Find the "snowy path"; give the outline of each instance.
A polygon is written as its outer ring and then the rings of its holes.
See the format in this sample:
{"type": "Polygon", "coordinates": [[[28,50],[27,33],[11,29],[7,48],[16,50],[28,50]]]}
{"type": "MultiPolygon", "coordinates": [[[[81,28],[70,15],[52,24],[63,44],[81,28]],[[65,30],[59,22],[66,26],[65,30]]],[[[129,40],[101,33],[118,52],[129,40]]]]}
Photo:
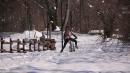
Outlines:
{"type": "Polygon", "coordinates": [[[0,54],[0,73],[130,73],[130,55],[127,49],[125,49],[122,53],[122,50],[114,46],[117,46],[115,42],[111,44],[111,42],[109,42],[107,46],[109,46],[109,44],[113,47],[109,47],[109,51],[107,47],[102,50],[100,49],[105,45],[97,44],[96,45],[98,37],[96,36],[92,36],[83,34],[79,34],[78,37],[79,49],[75,50],[77,51],[75,52],[70,53],[68,49],[68,44],[67,46],[62,54],[59,53],[61,45],[60,44],[60,35],[58,34],[53,34],[53,36],[57,41],[57,45],[56,43],[57,49],[58,50],[54,51],[39,52],[20,54],[16,53],[12,54],[0,54]],[[108,52],[105,51],[107,50],[108,52]],[[112,51],[115,50],[117,51],[112,51]],[[111,50],[112,49],[114,50],[111,50]]]}

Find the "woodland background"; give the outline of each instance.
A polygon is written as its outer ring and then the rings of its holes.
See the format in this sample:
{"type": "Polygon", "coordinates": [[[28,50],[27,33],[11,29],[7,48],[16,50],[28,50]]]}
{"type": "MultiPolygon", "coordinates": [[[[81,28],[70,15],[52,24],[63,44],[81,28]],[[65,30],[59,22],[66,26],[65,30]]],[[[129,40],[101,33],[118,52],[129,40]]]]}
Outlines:
{"type": "Polygon", "coordinates": [[[58,26],[64,29],[66,27],[64,26],[70,25],[72,28],[73,26],[74,31],[80,33],[87,33],[92,30],[102,30],[106,31],[111,35],[115,33],[124,37],[125,38],[129,39],[130,35],[130,11],[130,0],[0,0],[0,32],[22,32],[26,30],[34,30],[43,31],[51,25],[52,31],[58,26]]]}

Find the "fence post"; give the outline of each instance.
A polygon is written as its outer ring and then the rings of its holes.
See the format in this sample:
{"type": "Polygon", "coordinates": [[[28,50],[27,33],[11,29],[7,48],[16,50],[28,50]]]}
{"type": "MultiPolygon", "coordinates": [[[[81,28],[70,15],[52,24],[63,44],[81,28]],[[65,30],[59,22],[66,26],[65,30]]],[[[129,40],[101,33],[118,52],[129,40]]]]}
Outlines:
{"type": "Polygon", "coordinates": [[[17,52],[20,52],[20,48],[19,45],[20,45],[20,41],[21,40],[17,39],[17,52]]]}
{"type": "Polygon", "coordinates": [[[43,51],[45,51],[45,43],[42,43],[43,47],[43,51]]]}
{"type": "Polygon", "coordinates": [[[38,51],[40,51],[40,42],[38,42],[38,51]]]}
{"type": "Polygon", "coordinates": [[[1,53],[4,52],[3,45],[4,41],[2,37],[1,39],[1,53]]]}
{"type": "Polygon", "coordinates": [[[25,43],[26,45],[24,38],[23,40],[23,44],[22,42],[23,46],[23,52],[26,53],[25,48],[25,43]]]}
{"type": "Polygon", "coordinates": [[[0,53],[1,51],[1,37],[0,39],[0,53]]]}
{"type": "Polygon", "coordinates": [[[32,44],[33,43],[29,42],[29,51],[32,52],[31,46],[32,44]]]}
{"type": "Polygon", "coordinates": [[[10,39],[10,53],[13,53],[12,46],[13,43],[11,37],[10,39]]]}
{"type": "Polygon", "coordinates": [[[36,51],[36,42],[34,40],[34,51],[36,51]]]}

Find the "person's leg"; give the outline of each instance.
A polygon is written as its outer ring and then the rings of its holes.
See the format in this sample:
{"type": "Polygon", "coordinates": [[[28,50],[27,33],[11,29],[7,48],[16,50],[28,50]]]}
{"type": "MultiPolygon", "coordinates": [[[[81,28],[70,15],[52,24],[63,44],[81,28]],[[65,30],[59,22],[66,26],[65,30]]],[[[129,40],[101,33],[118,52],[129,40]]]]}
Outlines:
{"type": "Polygon", "coordinates": [[[69,40],[70,39],[65,39],[63,48],[61,49],[60,53],[62,53],[67,44],[69,40]]]}
{"type": "Polygon", "coordinates": [[[77,40],[72,38],[69,39],[74,42],[75,42],[76,49],[77,48],[78,48],[77,44],[77,40]]]}

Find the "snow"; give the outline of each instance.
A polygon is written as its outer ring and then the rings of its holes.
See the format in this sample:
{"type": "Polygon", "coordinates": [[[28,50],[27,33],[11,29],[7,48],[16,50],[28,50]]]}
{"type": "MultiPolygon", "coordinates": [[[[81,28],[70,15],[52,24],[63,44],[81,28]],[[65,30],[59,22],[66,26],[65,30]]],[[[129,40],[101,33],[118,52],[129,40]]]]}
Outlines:
{"type": "Polygon", "coordinates": [[[42,35],[42,33],[35,30],[31,31],[26,31],[22,34],[24,34],[26,38],[40,38],[42,35]],[[29,36],[28,37],[28,35],[29,35],[29,36]]]}
{"type": "Polygon", "coordinates": [[[88,3],[88,4],[90,8],[94,7],[94,6],[88,3]]]}
{"type": "Polygon", "coordinates": [[[55,11],[57,9],[55,5],[54,7],[55,11]]]}
{"type": "Polygon", "coordinates": [[[106,1],[102,0],[102,4],[103,3],[106,1]]]}
{"type": "Polygon", "coordinates": [[[60,31],[60,27],[56,26],[55,32],[56,31],[60,31]]]}
{"type": "Polygon", "coordinates": [[[13,40],[21,39],[20,40],[24,39],[28,40],[26,39],[38,39],[42,36],[42,32],[36,31],[37,30],[27,31],[29,30],[25,31],[22,33],[18,33],[10,35],[11,36],[6,38],[4,35],[5,38],[3,39],[7,42],[11,41],[10,40],[10,38],[13,40]]]}
{"type": "MultiPolygon", "coordinates": [[[[122,43],[116,39],[107,40],[107,42],[103,43],[101,43],[101,38],[97,35],[80,34],[76,33],[76,34],[78,37],[78,46],[80,48],[75,50],[77,51],[73,52],[69,52],[69,45],[68,43],[63,53],[59,53],[59,52],[61,49],[61,37],[60,32],[52,32],[52,39],[55,39],[56,41],[56,51],[52,51],[48,50],[48,51],[37,52],[19,53],[0,53],[0,73],[130,73],[130,49],[128,49],[130,46],[123,45],[126,46],[122,48],[122,43]]],[[[9,38],[17,39],[18,38],[22,39],[24,38],[38,38],[41,36],[41,32],[39,32],[35,30],[36,31],[26,31],[23,33],[17,33],[10,36],[9,38]],[[37,37],[34,37],[35,32],[37,33],[36,36],[37,37]],[[30,37],[29,36],[30,33],[30,37]]],[[[46,34],[46,32],[44,32],[42,33],[46,34]]]]}

